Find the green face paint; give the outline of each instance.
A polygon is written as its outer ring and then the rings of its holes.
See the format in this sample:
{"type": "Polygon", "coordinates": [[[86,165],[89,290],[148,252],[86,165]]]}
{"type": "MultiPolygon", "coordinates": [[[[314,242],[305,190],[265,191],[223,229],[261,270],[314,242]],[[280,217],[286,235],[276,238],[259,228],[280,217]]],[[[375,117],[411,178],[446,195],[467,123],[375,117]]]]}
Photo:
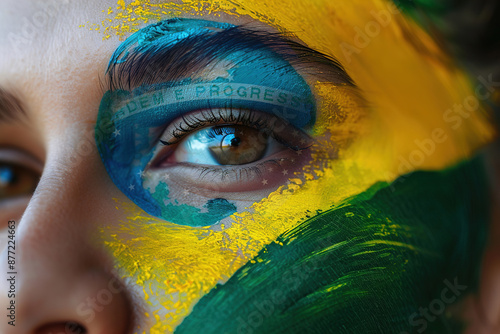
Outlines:
{"type": "Polygon", "coordinates": [[[387,332],[404,334],[425,331],[431,333],[459,333],[460,322],[447,316],[443,308],[451,305],[475,290],[478,278],[477,266],[485,243],[489,206],[487,183],[480,160],[476,159],[442,172],[416,172],[389,186],[378,184],[347,202],[351,205],[319,214],[280,236],[251,262],[242,267],[228,282],[215,288],[198,303],[192,312],[177,329],[175,333],[360,333],[374,333],[387,332]]]}

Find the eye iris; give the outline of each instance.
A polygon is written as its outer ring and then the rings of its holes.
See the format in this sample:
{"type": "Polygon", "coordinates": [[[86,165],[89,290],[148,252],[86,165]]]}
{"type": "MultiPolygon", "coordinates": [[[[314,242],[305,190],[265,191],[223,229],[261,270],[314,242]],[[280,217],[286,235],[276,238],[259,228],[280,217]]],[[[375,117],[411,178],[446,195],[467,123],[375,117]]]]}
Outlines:
{"type": "Polygon", "coordinates": [[[20,166],[9,164],[0,164],[0,200],[19,196],[30,195],[36,187],[39,177],[36,173],[26,168],[20,166]]]}
{"type": "Polygon", "coordinates": [[[244,126],[218,126],[211,129],[215,137],[213,143],[209,148],[212,156],[220,165],[240,165],[250,163],[260,159],[265,154],[268,144],[268,135],[265,133],[256,129],[244,126]]]}

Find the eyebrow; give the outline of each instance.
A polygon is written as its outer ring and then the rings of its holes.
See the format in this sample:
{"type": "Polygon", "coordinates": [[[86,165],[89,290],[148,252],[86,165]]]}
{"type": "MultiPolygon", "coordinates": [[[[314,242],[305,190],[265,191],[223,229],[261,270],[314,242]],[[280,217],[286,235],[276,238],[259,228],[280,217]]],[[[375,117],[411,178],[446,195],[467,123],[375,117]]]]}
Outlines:
{"type": "Polygon", "coordinates": [[[293,40],[284,34],[250,29],[239,26],[205,34],[189,36],[177,42],[173,45],[161,46],[155,43],[148,47],[141,46],[140,50],[136,47],[121,52],[126,52],[125,60],[117,61],[119,55],[114,54],[106,72],[107,88],[111,91],[119,89],[129,90],[139,86],[185,79],[190,75],[204,71],[211,66],[215,66],[231,54],[242,51],[269,50],[273,51],[291,65],[300,67],[299,72],[307,73],[317,79],[351,86],[355,86],[354,82],[339,61],[333,57],[320,52],[293,40]]]}
{"type": "Polygon", "coordinates": [[[16,97],[0,87],[0,122],[4,123],[18,121],[24,119],[27,115],[23,106],[19,99],[16,98],[16,97]]]}

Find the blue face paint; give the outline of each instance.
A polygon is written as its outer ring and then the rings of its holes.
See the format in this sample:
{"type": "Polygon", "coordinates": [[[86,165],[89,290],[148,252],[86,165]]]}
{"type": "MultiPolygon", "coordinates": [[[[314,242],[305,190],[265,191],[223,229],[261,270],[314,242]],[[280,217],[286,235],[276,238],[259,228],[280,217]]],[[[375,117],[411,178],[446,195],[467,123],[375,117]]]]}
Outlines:
{"type": "MultiPolygon", "coordinates": [[[[223,198],[213,198],[198,207],[180,201],[172,197],[167,180],[160,181],[154,186],[145,181],[145,171],[152,160],[160,137],[166,126],[175,119],[192,111],[217,108],[255,110],[279,117],[299,128],[303,128],[313,123],[315,114],[314,98],[308,85],[290,64],[269,48],[259,48],[254,50],[249,46],[244,49],[225,53],[223,57],[214,54],[217,69],[173,81],[140,86],[130,91],[121,89],[106,92],[101,102],[96,128],[96,139],[101,157],[112,180],[133,202],[150,214],[177,224],[193,226],[204,226],[213,224],[235,212],[237,207],[223,198]]],[[[134,34],[118,47],[110,61],[110,66],[124,62],[133,55],[171,47],[193,36],[209,36],[226,29],[233,29],[234,25],[193,19],[171,19],[145,28],[134,34]]]]}

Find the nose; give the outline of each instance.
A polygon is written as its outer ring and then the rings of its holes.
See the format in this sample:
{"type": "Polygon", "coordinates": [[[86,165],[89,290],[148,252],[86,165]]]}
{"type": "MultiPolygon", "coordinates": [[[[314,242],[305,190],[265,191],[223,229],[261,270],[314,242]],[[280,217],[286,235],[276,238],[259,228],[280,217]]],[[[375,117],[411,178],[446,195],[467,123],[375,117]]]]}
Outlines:
{"type": "Polygon", "coordinates": [[[96,232],[103,221],[103,214],[98,208],[102,208],[103,200],[94,191],[98,189],[103,190],[101,180],[95,180],[95,175],[102,174],[85,166],[77,167],[71,171],[72,175],[65,178],[69,168],[58,166],[46,166],[46,170],[33,197],[15,231],[10,234],[15,248],[4,249],[0,256],[0,266],[5,278],[0,280],[0,333],[41,334],[124,334],[129,332],[130,327],[131,309],[127,291],[112,271],[112,262],[101,245],[96,232]]]}

